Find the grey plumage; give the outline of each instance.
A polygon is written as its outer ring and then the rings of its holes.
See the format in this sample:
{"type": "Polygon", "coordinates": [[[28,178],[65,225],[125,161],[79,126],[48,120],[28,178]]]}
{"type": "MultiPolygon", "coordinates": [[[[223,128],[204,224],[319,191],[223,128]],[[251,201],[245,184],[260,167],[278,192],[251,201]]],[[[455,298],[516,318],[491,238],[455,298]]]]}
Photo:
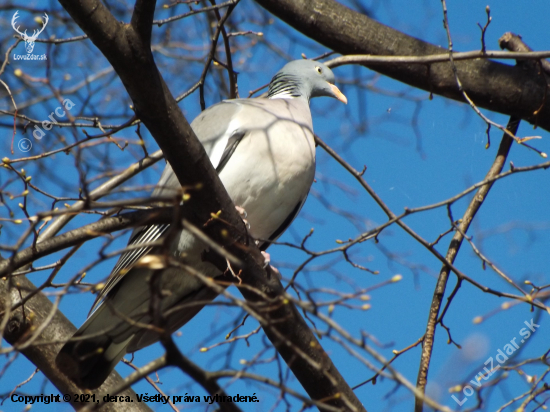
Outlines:
{"type": "MultiPolygon", "coordinates": [[[[309,101],[310,97],[327,96],[346,102],[345,96],[334,86],[334,76],[327,66],[306,59],[289,63],[275,75],[271,83],[267,98],[230,100],[219,103],[202,112],[191,124],[234,203],[246,210],[250,236],[259,241],[259,247],[264,250],[283,233],[298,213],[305,201],[314,177],[315,169],[315,147],[309,101]]],[[[132,352],[158,341],[158,333],[143,326],[152,323],[149,313],[151,269],[134,264],[152,250],[148,246],[127,251],[120,257],[94,306],[95,310],[70,341],[63,347],[56,360],[57,366],[82,388],[95,388],[101,385],[125,353],[132,352]]],[[[198,279],[175,268],[166,268],[160,277],[160,289],[167,292],[163,296],[161,307],[166,319],[165,328],[171,331],[179,329],[217,295],[212,290],[204,286],[198,279]]],[[[221,274],[217,268],[200,257],[207,246],[184,229],[175,238],[170,247],[173,254],[205,275],[215,277],[221,274]]],[[[130,244],[135,245],[160,239],[169,228],[168,224],[136,228],[130,239],[130,244]]],[[[180,185],[170,166],[167,165],[152,196],[163,196],[178,193],[180,185]]]]}

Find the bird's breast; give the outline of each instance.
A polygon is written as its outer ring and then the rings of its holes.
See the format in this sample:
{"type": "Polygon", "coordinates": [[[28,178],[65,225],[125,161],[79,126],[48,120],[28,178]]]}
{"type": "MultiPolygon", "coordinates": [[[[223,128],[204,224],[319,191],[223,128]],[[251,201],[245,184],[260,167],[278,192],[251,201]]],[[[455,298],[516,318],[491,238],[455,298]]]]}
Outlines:
{"type": "Polygon", "coordinates": [[[219,175],[234,203],[246,210],[251,235],[256,238],[267,239],[276,231],[300,202],[307,196],[314,177],[315,169],[315,146],[311,128],[288,120],[276,120],[259,129],[249,131],[239,144],[227,165],[219,175]]]}

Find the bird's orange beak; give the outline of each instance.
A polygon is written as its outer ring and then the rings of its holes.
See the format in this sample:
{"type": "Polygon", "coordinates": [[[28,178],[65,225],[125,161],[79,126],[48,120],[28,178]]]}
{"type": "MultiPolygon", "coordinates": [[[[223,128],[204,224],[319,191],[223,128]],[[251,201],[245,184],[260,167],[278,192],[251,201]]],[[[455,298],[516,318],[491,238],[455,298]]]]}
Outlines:
{"type": "Polygon", "coordinates": [[[330,84],[332,90],[334,94],[337,99],[345,104],[347,104],[347,99],[345,95],[333,84],[330,84]]]}

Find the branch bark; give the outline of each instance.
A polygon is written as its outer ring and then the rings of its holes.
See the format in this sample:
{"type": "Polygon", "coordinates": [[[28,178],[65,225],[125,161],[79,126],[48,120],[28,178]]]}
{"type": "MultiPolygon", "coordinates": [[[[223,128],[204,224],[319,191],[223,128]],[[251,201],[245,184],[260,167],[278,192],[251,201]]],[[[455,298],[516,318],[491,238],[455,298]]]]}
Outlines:
{"type": "MultiPolygon", "coordinates": [[[[333,0],[255,0],[258,4],[310,38],[341,54],[365,54],[393,56],[420,56],[438,54],[448,54],[448,50],[410,36],[384,25],[333,0]]],[[[541,73],[484,59],[454,62],[464,89],[477,106],[523,119],[550,132],[550,103],[546,99],[547,81],[541,73]]],[[[455,100],[464,101],[463,95],[458,88],[450,62],[426,65],[414,64],[364,64],[366,67],[404,83],[455,100]]]]}
{"type": "MultiPolygon", "coordinates": [[[[19,351],[29,360],[40,369],[62,394],[69,394],[71,398],[71,403],[75,410],[83,409],[88,403],[74,402],[76,394],[89,394],[89,391],[84,391],[58,371],[55,365],[55,358],[62,345],[62,342],[76,332],[76,328],[52,303],[44,294],[38,293],[26,302],[23,308],[19,308],[9,313],[10,316],[3,336],[7,342],[14,346],[15,350],[27,340],[40,325],[48,321],[48,326],[39,334],[37,342],[19,351]],[[49,318],[53,312],[53,317],[49,318]]],[[[9,279],[0,279],[0,311],[4,312],[35,291],[35,287],[25,276],[9,279]],[[14,287],[10,287],[10,282],[14,283],[14,287]]],[[[130,396],[132,403],[107,403],[99,410],[103,412],[152,412],[147,404],[138,402],[135,392],[130,388],[120,394],[124,396],[130,396]]],[[[99,397],[108,392],[108,389],[122,384],[123,378],[114,370],[104,384],[98,389],[99,397]]]]}

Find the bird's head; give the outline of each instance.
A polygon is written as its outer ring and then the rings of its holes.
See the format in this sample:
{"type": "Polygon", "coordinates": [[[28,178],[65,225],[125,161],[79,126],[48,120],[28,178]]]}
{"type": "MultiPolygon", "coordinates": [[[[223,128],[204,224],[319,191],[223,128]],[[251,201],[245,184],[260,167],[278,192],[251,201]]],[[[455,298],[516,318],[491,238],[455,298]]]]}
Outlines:
{"type": "Polygon", "coordinates": [[[334,85],[335,79],[332,70],[322,63],[311,60],[296,60],[286,64],[273,78],[269,86],[268,98],[273,98],[306,97],[308,100],[313,97],[328,96],[347,104],[347,99],[343,93],[334,85]]]}

